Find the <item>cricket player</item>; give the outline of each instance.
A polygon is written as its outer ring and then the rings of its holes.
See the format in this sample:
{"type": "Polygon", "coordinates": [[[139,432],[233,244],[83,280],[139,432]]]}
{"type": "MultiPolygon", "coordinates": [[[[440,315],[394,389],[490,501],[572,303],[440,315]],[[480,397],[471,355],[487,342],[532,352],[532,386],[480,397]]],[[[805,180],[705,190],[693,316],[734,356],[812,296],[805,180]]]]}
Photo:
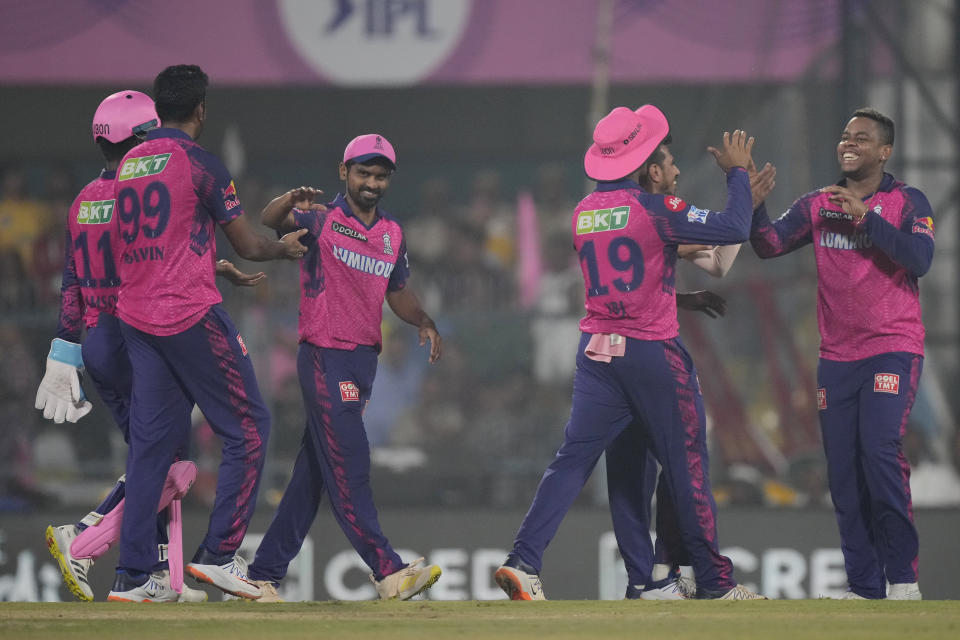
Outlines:
{"type": "Polygon", "coordinates": [[[323,494],[327,495],[338,524],[370,570],[379,598],[407,600],[433,585],[442,573],[437,565],[422,565],[423,558],[405,565],[381,530],[369,481],[370,450],[361,414],[370,399],[382,342],[381,325],[384,299],[399,318],[418,328],[421,345],[430,342],[429,362],[433,363],[441,356],[441,340],[434,323],[407,284],[409,272],[405,234],[397,220],[377,206],[390,185],[397,164],[394,148],[383,135],[369,134],[356,137],[346,146],[338,174],[346,189],[324,208],[312,203],[318,191],[304,186],[276,199],[262,213],[263,224],[283,232],[301,227],[309,231],[302,239],[310,249],[300,265],[301,298],[300,303],[298,370],[307,416],[305,432],[288,487],[250,567],[250,577],[264,590],[263,602],[280,600],[277,589],[311,526],[323,494]]]}
{"type": "MultiPolygon", "coordinates": [[[[650,452],[637,473],[637,448],[650,448],[645,440],[635,441],[642,429],[626,429],[606,450],[607,483],[615,534],[627,572],[628,582],[625,597],[629,599],[668,600],[693,598],[696,594],[696,584],[691,573],[681,572],[681,566],[689,567],[690,561],[680,535],[674,506],[662,473],[658,482],[657,465],[650,452]],[[655,491],[657,496],[656,528],[657,536],[651,553],[648,534],[651,518],[651,501],[655,491]]],[[[640,168],[639,185],[646,193],[676,196],[680,171],[668,146],[672,140],[669,135],[640,168]]],[[[742,244],[718,246],[696,245],[679,245],[678,255],[712,276],[722,278],[729,272],[742,244]]],[[[761,203],[775,185],[775,168],[769,163],[758,172],[752,164],[748,167],[753,205],[761,203]]],[[[700,309],[712,316],[723,315],[725,308],[721,306],[700,309]]],[[[687,294],[677,293],[678,308],[686,308],[683,302],[687,294]]]]}
{"type": "MultiPolygon", "coordinates": [[[[699,598],[762,599],[733,581],[731,560],[718,553],[715,504],[711,495],[702,399],[693,363],[678,336],[674,279],[678,244],[737,244],[747,239],[751,207],[750,185],[747,172],[752,144],[744,132],[725,133],[722,149],[708,148],[727,175],[728,199],[726,211],[716,212],[691,206],[678,197],[645,193],[637,183],[640,168],[670,132],[665,115],[653,105],[646,105],[635,111],[624,107],[615,108],[597,124],[584,164],[587,176],[598,181],[597,189],[578,204],[572,219],[572,229],[584,279],[587,315],[580,322],[582,336],[578,352],[571,415],[558,453],[544,475],[504,565],[495,572],[495,580],[513,600],[545,599],[540,575],[543,553],[602,453],[626,429],[643,429],[663,469],[676,509],[681,536],[695,570],[699,598]]],[[[638,466],[647,458],[643,449],[635,449],[638,466]]]]}
{"type": "Polygon", "coordinates": [[[300,259],[306,250],[297,239],[305,230],[274,241],[252,233],[246,221],[234,182],[222,162],[196,143],[206,120],[207,75],[195,65],[176,65],[163,70],[153,82],[157,113],[165,126],[149,132],[145,141],[130,151],[120,163],[115,185],[116,215],[119,221],[118,269],[121,282],[117,306],[120,327],[132,368],[132,392],[129,413],[130,446],[126,471],[126,507],[123,516],[117,575],[108,601],[155,601],[157,585],[149,578],[156,561],[155,517],[164,480],[177,452],[188,441],[191,409],[195,403],[224,442],[215,501],[206,535],[185,572],[230,594],[249,599],[259,598],[260,589],[246,580],[245,563],[235,556],[255,507],[270,422],[243,339],[220,305],[222,299],[214,283],[215,247],[214,225],[218,223],[238,254],[247,260],[300,259]]]}
{"type": "MultiPolygon", "coordinates": [[[[147,131],[161,125],[152,99],[139,91],[125,90],[110,95],[101,102],[94,114],[92,128],[93,138],[104,158],[105,167],[100,176],[82,189],[71,207],[67,224],[59,322],[44,378],[38,390],[36,405],[49,420],[75,422],[93,407],[84,397],[79,375],[81,366],[91,378],[100,396],[127,442],[129,438],[128,412],[132,379],[129,361],[115,315],[119,278],[114,250],[118,229],[113,200],[116,171],[122,157],[145,137],[147,131]],[[80,346],[80,337],[85,327],[87,337],[80,346]]],[[[94,597],[87,578],[93,559],[72,557],[70,547],[77,535],[89,526],[97,523],[118,505],[125,495],[125,481],[121,479],[100,505],[75,524],[48,527],[45,536],[48,548],[60,567],[67,588],[80,600],[91,601],[94,597]]],[[[217,262],[217,273],[231,280],[234,284],[251,286],[261,281],[265,274],[245,275],[225,259],[217,262]]],[[[175,598],[180,601],[205,601],[207,593],[184,586],[183,592],[175,598]]],[[[152,576],[163,584],[169,583],[168,569],[163,568],[152,576]]],[[[165,547],[165,518],[160,516],[161,547],[165,547]]]]}
{"type": "Polygon", "coordinates": [[[836,150],[842,177],[839,182],[802,196],[778,219],[771,223],[763,206],[755,211],[750,242],[760,258],[776,257],[813,243],[818,275],[817,317],[821,340],[819,352],[817,402],[831,494],[836,511],[849,586],[848,599],[921,599],[917,573],[919,541],[913,521],[909,480],[910,468],[901,446],[922,370],[925,332],[921,314],[918,279],[930,269],[934,250],[934,224],[932,210],[924,194],[883,170],[893,151],[894,121],[873,108],[858,109],[844,127],[836,150]]]}

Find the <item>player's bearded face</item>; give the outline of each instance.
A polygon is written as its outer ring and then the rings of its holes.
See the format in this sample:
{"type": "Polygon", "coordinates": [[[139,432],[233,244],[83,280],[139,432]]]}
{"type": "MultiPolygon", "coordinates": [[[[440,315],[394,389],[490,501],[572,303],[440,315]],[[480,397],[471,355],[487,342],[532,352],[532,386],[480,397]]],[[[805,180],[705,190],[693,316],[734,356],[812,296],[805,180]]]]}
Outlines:
{"type": "Polygon", "coordinates": [[[377,206],[389,185],[391,173],[387,168],[377,165],[354,164],[350,166],[346,176],[347,193],[351,200],[364,209],[370,210],[377,206]]]}

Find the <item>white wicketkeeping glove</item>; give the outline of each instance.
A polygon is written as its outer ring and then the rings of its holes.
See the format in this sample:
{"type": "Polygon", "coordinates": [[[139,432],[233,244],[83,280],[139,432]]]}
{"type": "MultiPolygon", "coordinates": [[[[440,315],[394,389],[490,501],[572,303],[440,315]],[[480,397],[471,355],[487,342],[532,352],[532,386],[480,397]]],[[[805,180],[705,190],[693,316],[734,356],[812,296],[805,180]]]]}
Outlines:
{"type": "Polygon", "coordinates": [[[67,421],[74,423],[91,411],[92,405],[86,398],[80,383],[79,375],[83,367],[80,345],[57,338],[52,341],[50,352],[47,359],[46,371],[37,392],[35,404],[36,409],[43,410],[44,419],[53,419],[57,424],[67,421]]]}

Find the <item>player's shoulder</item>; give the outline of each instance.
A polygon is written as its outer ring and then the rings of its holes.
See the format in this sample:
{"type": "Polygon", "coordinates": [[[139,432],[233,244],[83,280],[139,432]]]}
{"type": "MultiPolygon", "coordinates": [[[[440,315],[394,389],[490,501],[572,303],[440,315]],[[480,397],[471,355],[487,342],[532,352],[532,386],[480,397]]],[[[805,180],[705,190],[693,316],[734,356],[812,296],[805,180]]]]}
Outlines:
{"type": "Polygon", "coordinates": [[[402,225],[399,219],[393,214],[389,212],[382,209],[378,209],[381,220],[390,225],[395,227],[402,232],[402,225]]]}

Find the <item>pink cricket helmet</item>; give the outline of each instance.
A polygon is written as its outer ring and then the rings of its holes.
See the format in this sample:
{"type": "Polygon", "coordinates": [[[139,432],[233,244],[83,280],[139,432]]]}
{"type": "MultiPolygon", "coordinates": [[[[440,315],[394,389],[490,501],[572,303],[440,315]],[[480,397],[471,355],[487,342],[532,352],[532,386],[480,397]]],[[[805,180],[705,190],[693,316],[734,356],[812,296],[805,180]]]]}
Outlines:
{"type": "Polygon", "coordinates": [[[110,95],[101,102],[94,115],[92,126],[93,142],[102,137],[112,143],[118,143],[134,135],[148,131],[159,126],[160,122],[152,99],[141,91],[125,90],[110,95]]]}

